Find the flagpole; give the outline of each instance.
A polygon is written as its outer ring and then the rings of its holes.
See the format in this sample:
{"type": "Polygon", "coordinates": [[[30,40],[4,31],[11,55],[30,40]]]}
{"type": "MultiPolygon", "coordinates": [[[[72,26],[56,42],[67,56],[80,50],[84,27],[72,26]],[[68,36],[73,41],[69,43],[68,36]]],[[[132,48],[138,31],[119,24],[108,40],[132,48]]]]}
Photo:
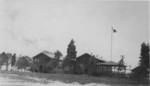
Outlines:
{"type": "Polygon", "coordinates": [[[113,35],[113,30],[111,26],[111,53],[110,58],[111,56],[111,62],[112,60],[112,47],[113,35]]]}

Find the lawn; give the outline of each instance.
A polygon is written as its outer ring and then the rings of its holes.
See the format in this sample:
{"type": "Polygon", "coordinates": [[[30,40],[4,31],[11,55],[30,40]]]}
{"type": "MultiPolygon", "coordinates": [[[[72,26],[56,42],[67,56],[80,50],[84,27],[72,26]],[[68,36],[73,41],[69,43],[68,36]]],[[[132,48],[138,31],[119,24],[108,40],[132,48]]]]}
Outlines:
{"type": "Polygon", "coordinates": [[[45,82],[44,79],[48,80],[59,81],[63,82],[68,83],[76,82],[81,84],[96,83],[107,84],[113,86],[134,86],[139,85],[146,86],[146,85],[148,86],[149,82],[148,80],[132,79],[124,78],[120,78],[104,77],[96,77],[85,75],[81,75],[65,74],[52,74],[36,73],[26,72],[10,71],[0,71],[1,74],[4,75],[10,74],[19,75],[16,77],[9,77],[12,78],[16,78],[25,79],[27,81],[37,82],[37,80],[34,80],[31,78],[26,79],[25,77],[32,77],[42,79],[43,81],[39,80],[38,82],[43,83],[48,83],[46,80],[45,82]]]}

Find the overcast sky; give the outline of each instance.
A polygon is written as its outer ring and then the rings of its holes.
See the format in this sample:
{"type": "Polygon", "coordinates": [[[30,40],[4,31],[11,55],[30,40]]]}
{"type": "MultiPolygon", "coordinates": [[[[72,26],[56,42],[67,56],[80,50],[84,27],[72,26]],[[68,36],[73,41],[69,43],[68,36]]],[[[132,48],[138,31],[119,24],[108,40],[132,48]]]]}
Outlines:
{"type": "Polygon", "coordinates": [[[60,50],[65,57],[67,51],[67,47],[71,39],[74,39],[77,51],[77,56],[87,52],[88,53],[92,53],[101,57],[106,60],[110,60],[111,38],[111,26],[113,26],[118,32],[113,34],[113,61],[117,61],[120,60],[120,55],[125,55],[125,60],[128,65],[132,65],[133,68],[138,64],[140,53],[140,47],[143,42],[149,43],[149,3],[140,1],[111,1],[89,0],[88,1],[82,0],[74,1],[76,0],[63,0],[65,1],[57,0],[0,0],[0,52],[7,51],[5,52],[17,53],[17,55],[28,55],[31,57],[35,55],[44,50],[48,50],[52,52],[56,50],[60,50]]]}

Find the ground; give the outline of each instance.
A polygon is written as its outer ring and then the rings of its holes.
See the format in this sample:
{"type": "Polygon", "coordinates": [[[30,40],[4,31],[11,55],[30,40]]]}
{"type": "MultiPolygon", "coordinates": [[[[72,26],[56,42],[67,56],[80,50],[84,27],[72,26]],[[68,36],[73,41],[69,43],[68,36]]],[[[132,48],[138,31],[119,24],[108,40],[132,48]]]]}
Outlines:
{"type": "Polygon", "coordinates": [[[119,78],[103,77],[95,77],[84,75],[80,75],[64,74],[52,74],[36,73],[25,72],[9,71],[0,71],[0,86],[71,86],[69,85],[74,86],[148,86],[148,80],[136,80],[124,78],[119,78]]]}

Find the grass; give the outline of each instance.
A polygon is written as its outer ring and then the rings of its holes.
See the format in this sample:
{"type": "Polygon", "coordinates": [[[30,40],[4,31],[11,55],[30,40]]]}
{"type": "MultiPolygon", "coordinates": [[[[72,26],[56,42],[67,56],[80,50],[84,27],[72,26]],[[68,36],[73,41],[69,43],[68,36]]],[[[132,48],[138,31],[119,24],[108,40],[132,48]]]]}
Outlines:
{"type": "MultiPolygon", "coordinates": [[[[10,71],[0,71],[0,73],[3,73],[3,75],[12,74],[20,75],[16,77],[12,77],[10,78],[15,78],[26,79],[22,77],[24,77],[27,76],[39,78],[44,78],[50,80],[56,81],[56,80],[68,83],[77,82],[81,84],[94,83],[98,83],[109,84],[114,85],[114,86],[119,84],[120,85],[122,86],[124,84],[125,86],[132,85],[147,85],[149,84],[149,80],[133,79],[124,78],[120,78],[104,77],[96,77],[85,75],[81,75],[65,74],[52,74],[36,73],[26,72],[10,71]]],[[[30,79],[28,79],[28,81],[37,82],[37,81],[30,79]]],[[[45,81],[44,83],[46,83],[45,81]]]]}

